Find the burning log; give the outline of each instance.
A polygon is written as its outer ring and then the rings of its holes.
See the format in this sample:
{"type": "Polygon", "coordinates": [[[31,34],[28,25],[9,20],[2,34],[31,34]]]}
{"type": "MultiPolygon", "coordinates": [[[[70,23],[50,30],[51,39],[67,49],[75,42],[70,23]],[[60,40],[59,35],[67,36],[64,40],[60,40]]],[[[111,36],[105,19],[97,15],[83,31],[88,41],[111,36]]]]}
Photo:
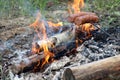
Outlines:
{"type": "MultiPolygon", "coordinates": [[[[58,59],[63,56],[65,55],[69,56],[70,54],[68,53],[75,53],[76,46],[76,42],[75,37],[79,38],[80,39],[81,39],[80,37],[82,37],[82,40],[83,41],[89,38],[84,39],[86,38],[83,38],[84,35],[83,34],[81,30],[81,28],[79,31],[79,27],[75,29],[74,28],[74,27],[71,28],[59,34],[57,34],[53,36],[52,36],[46,40],[38,41],[35,45],[36,47],[32,50],[36,53],[38,54],[35,54],[29,57],[24,58],[22,61],[16,62],[17,60],[12,64],[11,69],[13,73],[18,74],[22,72],[26,72],[32,70],[33,70],[33,69],[36,65],[41,67],[38,68],[41,69],[42,62],[46,59],[45,58],[46,54],[45,56],[43,49],[42,51],[43,47],[42,48],[43,44],[47,44],[49,50],[53,55],[54,53],[54,56],[50,56],[51,61],[50,59],[49,61],[51,62],[52,59],[58,59]],[[81,36],[80,35],[82,34],[82,36],[81,36]]],[[[78,42],[78,44],[81,44],[81,42],[78,42]]],[[[90,24],[90,28],[91,30],[91,26],[90,24]]],[[[90,29],[89,31],[91,31],[90,29]]]]}
{"type": "MultiPolygon", "coordinates": [[[[43,70],[44,72],[43,68],[44,70],[44,65],[42,68],[42,63],[44,62],[45,56],[44,52],[40,52],[39,54],[34,54],[29,57],[26,57],[21,60],[17,60],[12,63],[11,69],[14,74],[18,74],[23,73],[34,70],[36,71],[37,69],[35,69],[35,67],[39,68],[40,69],[42,69],[37,71],[42,71],[43,70]]],[[[50,57],[51,61],[53,59],[58,59],[63,56],[68,54],[66,53],[68,52],[74,48],[76,47],[75,42],[74,42],[70,43],[70,44],[65,46],[65,45],[59,47],[53,48],[55,49],[49,50],[55,53],[54,55],[56,55],[54,57],[50,57]],[[69,47],[70,46],[72,47],[69,47]]],[[[48,65],[50,63],[49,61],[48,65]]]]}
{"type": "Polygon", "coordinates": [[[38,53],[42,51],[43,51],[44,45],[47,45],[48,48],[53,48],[61,44],[61,45],[67,43],[65,42],[69,42],[72,41],[75,37],[75,25],[70,27],[68,27],[70,28],[65,31],[63,31],[63,32],[50,37],[50,38],[43,40],[38,41],[33,44],[33,49],[32,47],[33,51],[32,49],[33,53],[38,53]]]}
{"type": "MultiPolygon", "coordinates": [[[[119,76],[120,76],[120,55],[119,55],[105,59],[97,61],[83,65],[75,67],[68,68],[64,71],[63,78],[64,80],[68,80],[68,79],[67,77],[72,76],[74,75],[75,79],[76,80],[111,80],[119,76]],[[69,72],[71,72],[71,75],[67,76],[64,76],[69,72]]],[[[74,79],[70,79],[69,80],[73,80],[74,79]]]]}
{"type": "Polygon", "coordinates": [[[91,36],[92,32],[99,30],[97,29],[99,28],[95,28],[95,26],[90,23],[85,23],[87,24],[84,24],[80,26],[70,25],[72,26],[66,29],[68,30],[63,31],[63,32],[50,37],[50,38],[43,40],[38,41],[34,43],[32,49],[33,53],[38,53],[42,51],[43,51],[44,44],[45,46],[46,44],[49,49],[52,48],[53,48],[60,45],[66,44],[74,40],[75,42],[76,38],[80,40],[79,41],[81,40],[82,42],[90,38],[92,35],[91,36]]]}
{"type": "Polygon", "coordinates": [[[70,15],[67,19],[68,19],[69,22],[73,22],[77,24],[78,25],[84,24],[85,23],[92,22],[93,23],[98,22],[98,17],[95,13],[89,12],[78,12],[80,13],[70,15]]]}

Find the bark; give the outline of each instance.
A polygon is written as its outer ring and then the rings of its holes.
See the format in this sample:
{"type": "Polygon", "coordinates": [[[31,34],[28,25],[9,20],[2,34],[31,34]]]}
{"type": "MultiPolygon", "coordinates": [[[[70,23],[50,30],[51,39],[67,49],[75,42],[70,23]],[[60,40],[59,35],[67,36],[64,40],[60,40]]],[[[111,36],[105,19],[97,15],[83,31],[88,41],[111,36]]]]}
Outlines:
{"type": "MultiPolygon", "coordinates": [[[[114,80],[118,79],[119,80],[120,78],[120,55],[118,55],[113,57],[112,57],[97,61],[83,65],[75,67],[72,67],[66,70],[65,69],[64,75],[65,75],[66,75],[66,71],[70,71],[68,72],[72,71],[72,74],[70,75],[74,75],[75,79],[76,80],[111,80],[116,79],[114,80]]],[[[64,80],[69,80],[66,78],[65,77],[67,77],[69,76],[64,76],[64,78],[64,80]]]]}

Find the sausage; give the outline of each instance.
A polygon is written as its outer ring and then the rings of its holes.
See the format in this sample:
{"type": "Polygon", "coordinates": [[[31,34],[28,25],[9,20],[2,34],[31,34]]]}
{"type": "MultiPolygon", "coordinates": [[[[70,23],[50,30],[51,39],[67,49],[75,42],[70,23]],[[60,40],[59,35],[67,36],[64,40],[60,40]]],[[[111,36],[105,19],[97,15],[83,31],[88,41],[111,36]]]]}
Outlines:
{"type": "Polygon", "coordinates": [[[99,19],[97,15],[93,15],[89,14],[90,15],[85,15],[77,17],[74,22],[76,25],[80,25],[86,23],[94,23],[98,22],[99,19]]]}
{"type": "Polygon", "coordinates": [[[68,16],[67,20],[70,22],[74,22],[74,20],[78,17],[86,15],[97,15],[95,13],[89,12],[78,12],[80,13],[69,15],[71,16],[68,16]]]}

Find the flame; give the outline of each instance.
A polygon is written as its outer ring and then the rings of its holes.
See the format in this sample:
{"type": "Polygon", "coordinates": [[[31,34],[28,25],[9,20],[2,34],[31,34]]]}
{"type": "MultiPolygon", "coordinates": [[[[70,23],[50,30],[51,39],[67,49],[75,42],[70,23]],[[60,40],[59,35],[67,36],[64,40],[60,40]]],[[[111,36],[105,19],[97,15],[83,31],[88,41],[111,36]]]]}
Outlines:
{"type": "Polygon", "coordinates": [[[74,0],[73,5],[72,3],[72,7],[74,11],[74,13],[76,13],[80,12],[80,8],[84,6],[84,0],[74,0]]]}
{"type": "Polygon", "coordinates": [[[63,26],[63,23],[62,22],[54,23],[50,21],[46,22],[48,23],[49,27],[58,27],[63,26]]]}
{"type": "Polygon", "coordinates": [[[45,56],[45,60],[42,64],[41,67],[42,67],[47,63],[49,63],[49,59],[55,56],[54,55],[54,54],[49,51],[48,48],[47,44],[45,44],[47,43],[43,44],[43,47],[45,56]]]}
{"type": "Polygon", "coordinates": [[[32,53],[39,53],[40,52],[39,45],[38,45],[34,43],[33,45],[32,43],[32,53]]]}
{"type": "Polygon", "coordinates": [[[83,32],[87,32],[88,36],[91,36],[91,31],[95,30],[94,24],[93,26],[91,23],[86,23],[82,25],[82,30],[83,32]]]}
{"type": "MultiPolygon", "coordinates": [[[[43,61],[41,66],[42,68],[45,64],[50,62],[51,61],[55,61],[53,60],[54,54],[53,53],[49,51],[48,47],[50,43],[48,43],[46,42],[47,36],[46,27],[43,20],[41,18],[41,14],[39,13],[38,12],[37,17],[35,21],[35,22],[30,25],[32,28],[33,26],[35,30],[38,35],[39,39],[41,40],[42,38],[43,41],[41,45],[40,46],[36,46],[36,44],[33,44],[32,47],[32,51],[35,53],[39,53],[40,51],[41,46],[43,49],[44,54],[45,58],[44,56],[44,61],[43,61]]],[[[80,12],[80,7],[81,9],[84,5],[84,0],[74,0],[72,4],[72,8],[74,12],[73,13],[75,14],[80,12]]],[[[83,32],[87,32],[88,36],[86,37],[90,37],[91,35],[91,33],[90,32],[96,29],[94,27],[91,23],[86,23],[84,24],[79,26],[79,28],[80,26],[83,32]]],[[[63,23],[61,22],[55,23],[48,21],[47,20],[48,25],[50,28],[54,27],[58,27],[63,26],[63,23]]],[[[70,8],[67,9],[69,9],[69,13],[72,14],[72,12],[70,8]]],[[[76,44],[77,44],[78,44],[78,39],[77,41],[76,39],[76,44]]],[[[71,7],[70,4],[70,3],[68,4],[69,6],[67,7],[71,7]]],[[[80,40],[79,40],[81,43],[84,41],[80,40]]],[[[76,46],[77,47],[79,45],[77,45],[76,46]]],[[[78,26],[77,24],[76,27],[78,26]]]]}
{"type": "MultiPolygon", "coordinates": [[[[74,0],[73,3],[68,2],[68,10],[70,15],[72,12],[70,8],[70,3],[72,5],[73,13],[75,14],[79,13],[81,8],[84,7],[84,0],[74,0]]],[[[91,23],[87,23],[80,25],[80,26],[83,32],[86,32],[88,35],[88,37],[92,35],[91,34],[90,32],[94,30],[95,30],[94,24],[93,26],[91,23]]],[[[77,24],[76,27],[78,26],[77,24]]],[[[82,41],[81,40],[81,42],[82,42],[82,41]]]]}
{"type": "MultiPolygon", "coordinates": [[[[39,53],[40,51],[40,47],[42,47],[44,52],[45,59],[42,63],[42,67],[41,65],[42,68],[46,63],[49,63],[49,59],[53,57],[55,55],[48,50],[48,45],[50,44],[48,44],[45,42],[43,42],[47,39],[47,35],[46,28],[44,23],[45,22],[41,20],[41,14],[39,13],[38,12],[36,20],[34,20],[36,21],[29,26],[34,27],[35,30],[37,34],[41,41],[41,36],[43,41],[42,43],[39,48],[39,44],[37,47],[36,45],[38,44],[33,44],[32,47],[32,52],[35,53],[39,53]],[[43,34],[40,34],[40,30],[42,33],[43,34]]],[[[55,26],[60,26],[63,24],[59,23],[55,24],[51,22],[49,22],[47,23],[51,26],[57,27],[55,26]]]]}
{"type": "Polygon", "coordinates": [[[79,13],[80,12],[80,8],[84,7],[84,0],[74,0],[73,3],[68,2],[68,11],[71,15],[72,12],[70,8],[70,3],[72,5],[73,13],[76,14],[74,13],[79,13]]]}

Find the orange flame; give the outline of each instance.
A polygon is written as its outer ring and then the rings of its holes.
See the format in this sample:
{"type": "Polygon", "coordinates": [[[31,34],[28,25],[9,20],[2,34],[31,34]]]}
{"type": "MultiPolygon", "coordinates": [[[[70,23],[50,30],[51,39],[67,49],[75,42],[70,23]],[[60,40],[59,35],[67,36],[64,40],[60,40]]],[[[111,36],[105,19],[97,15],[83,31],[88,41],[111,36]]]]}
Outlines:
{"type": "Polygon", "coordinates": [[[74,11],[74,13],[76,13],[80,12],[80,8],[84,6],[84,0],[74,0],[73,5],[72,3],[72,7],[74,11]]]}
{"type": "MultiPolygon", "coordinates": [[[[36,32],[37,33],[39,38],[41,39],[41,36],[43,40],[43,41],[41,45],[39,46],[43,48],[45,57],[44,63],[43,61],[41,66],[42,67],[47,63],[49,63],[49,61],[53,56],[54,58],[54,54],[50,52],[48,48],[49,44],[44,41],[45,40],[47,39],[47,35],[46,28],[44,23],[41,19],[41,15],[42,14],[38,13],[37,17],[34,23],[33,22],[30,26],[34,27],[36,32]],[[39,32],[39,30],[42,32],[43,36],[42,37],[41,34],[39,32]]],[[[74,12],[74,14],[81,12],[80,11],[80,7],[81,9],[84,5],[84,0],[74,0],[73,4],[72,2],[72,8],[74,12]]],[[[95,30],[94,26],[90,23],[86,23],[86,24],[81,25],[81,28],[83,32],[87,32],[88,33],[88,37],[92,35],[91,34],[90,32],[93,30],[95,30]]],[[[50,28],[51,27],[58,27],[63,26],[62,22],[54,23],[53,23],[49,21],[47,21],[47,22],[50,28]]],[[[38,53],[40,52],[38,47],[37,49],[35,44],[34,46],[33,44],[32,50],[33,52],[38,53]]],[[[69,9],[69,12],[72,13],[71,9],[69,9]]],[[[69,7],[71,7],[70,5],[69,5],[68,3],[69,7]]],[[[82,41],[80,40],[80,42],[84,42],[82,41]]],[[[78,43],[78,41],[75,42],[78,43]]],[[[51,61],[53,61],[52,59],[51,61]]]]}
{"type": "MultiPolygon", "coordinates": [[[[72,4],[72,6],[74,13],[75,14],[79,13],[81,8],[84,7],[84,0],[74,0],[72,4]]],[[[90,32],[91,31],[95,30],[94,24],[93,26],[91,23],[86,23],[82,25],[81,26],[83,32],[88,32],[86,33],[90,36],[91,35],[90,32]]],[[[68,3],[68,6],[70,6],[70,3],[68,3]]],[[[69,10],[69,12],[70,12],[70,11],[69,10]]]]}
{"type": "Polygon", "coordinates": [[[54,23],[49,21],[47,22],[50,28],[51,27],[58,27],[63,26],[63,23],[62,22],[54,23]]]}
{"type": "Polygon", "coordinates": [[[80,12],[80,8],[84,7],[84,0],[74,0],[72,4],[69,2],[68,5],[68,12],[71,13],[72,11],[70,9],[70,3],[72,5],[73,13],[79,13],[80,12]]]}
{"type": "Polygon", "coordinates": [[[91,23],[86,23],[82,25],[82,30],[83,32],[87,32],[89,38],[90,35],[91,37],[91,33],[90,32],[94,30],[95,30],[94,24],[93,26],[91,23]]]}
{"type": "MultiPolygon", "coordinates": [[[[41,14],[39,13],[38,12],[37,17],[34,23],[33,22],[30,26],[35,28],[36,33],[37,33],[39,38],[41,39],[41,36],[43,40],[43,41],[47,39],[47,35],[46,28],[44,23],[41,19],[41,14]],[[39,30],[42,31],[43,37],[41,35],[39,32],[39,30]]],[[[47,63],[48,63],[50,58],[54,56],[54,54],[49,51],[48,48],[48,44],[45,42],[43,42],[41,46],[40,44],[40,47],[42,47],[44,51],[45,58],[44,62],[43,62],[41,67],[42,67],[47,63]]],[[[32,52],[35,53],[39,53],[39,47],[37,49],[36,44],[33,44],[32,47],[32,52]]],[[[49,22],[49,25],[56,27],[54,26],[61,26],[61,24],[60,23],[56,24],[55,24],[51,22],[49,22]]]]}
{"type": "Polygon", "coordinates": [[[43,44],[43,47],[45,56],[45,60],[42,64],[41,67],[42,67],[47,63],[49,63],[49,59],[53,57],[55,55],[48,50],[48,45],[47,44],[43,44]]]}
{"type": "Polygon", "coordinates": [[[40,52],[39,47],[40,46],[36,47],[38,46],[34,43],[33,45],[32,43],[32,53],[39,53],[40,52]]]}

